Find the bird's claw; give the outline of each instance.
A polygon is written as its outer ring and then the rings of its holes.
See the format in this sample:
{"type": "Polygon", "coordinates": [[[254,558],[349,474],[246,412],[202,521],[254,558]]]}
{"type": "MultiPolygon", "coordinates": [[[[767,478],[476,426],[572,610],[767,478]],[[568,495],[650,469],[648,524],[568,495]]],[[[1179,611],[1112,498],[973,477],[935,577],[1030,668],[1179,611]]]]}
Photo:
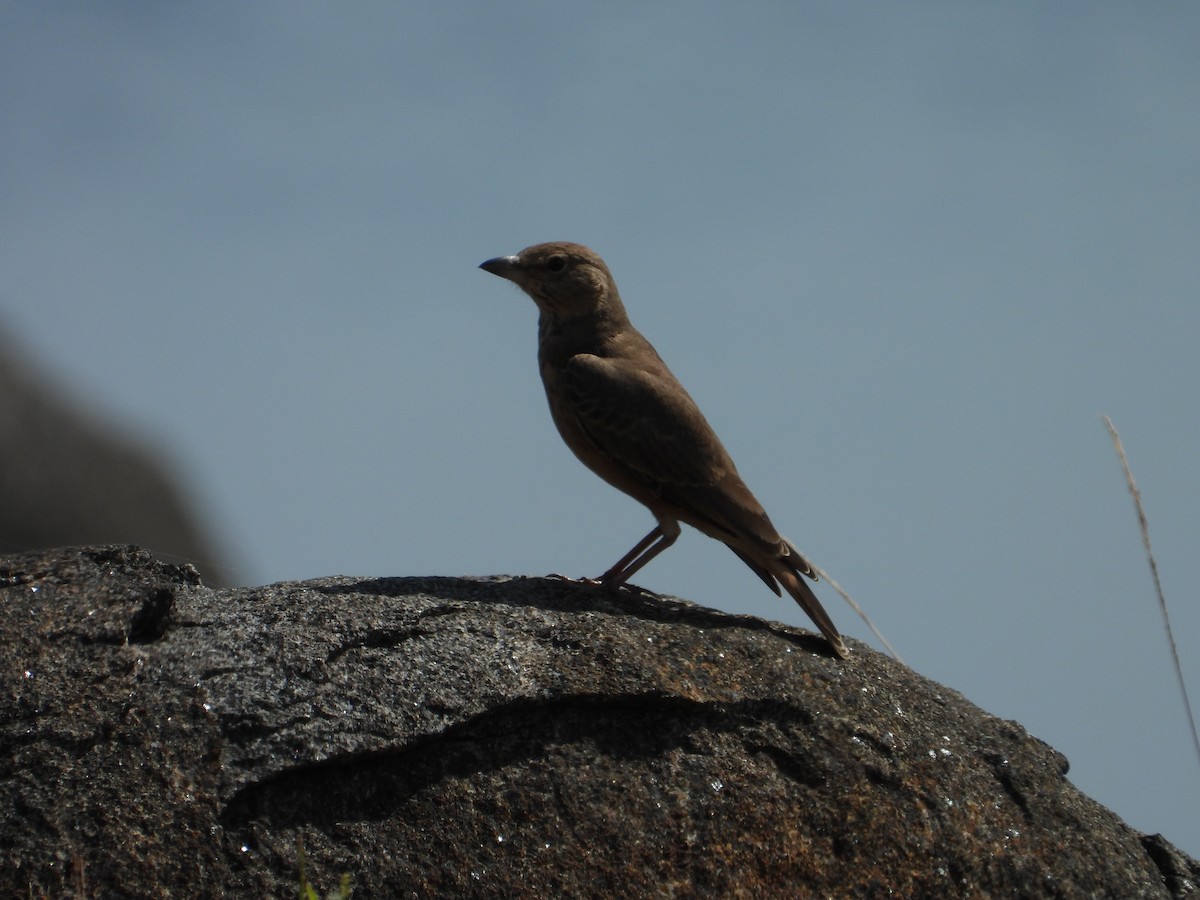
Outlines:
{"type": "Polygon", "coordinates": [[[575,578],[558,573],[549,573],[546,578],[597,588],[603,588],[614,594],[623,591],[641,597],[660,599],[660,595],[652,591],[633,584],[613,582],[602,577],[598,578],[581,577],[575,578]]]}
{"type": "Polygon", "coordinates": [[[575,578],[559,573],[549,573],[546,578],[554,580],[576,583],[591,584],[595,583],[593,579],[579,578],[575,578]]]}
{"type": "Polygon", "coordinates": [[[656,600],[661,599],[661,595],[655,592],[645,588],[627,583],[620,587],[636,596],[656,600]]]}
{"type": "Polygon", "coordinates": [[[582,577],[576,578],[564,575],[560,573],[549,573],[545,578],[592,587],[610,587],[610,583],[602,579],[582,577]]]}

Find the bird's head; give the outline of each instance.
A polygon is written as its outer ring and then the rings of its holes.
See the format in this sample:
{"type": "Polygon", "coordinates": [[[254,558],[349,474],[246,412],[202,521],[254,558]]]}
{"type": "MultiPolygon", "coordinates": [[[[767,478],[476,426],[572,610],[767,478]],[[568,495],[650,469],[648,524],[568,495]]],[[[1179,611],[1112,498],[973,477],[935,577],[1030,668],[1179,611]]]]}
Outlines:
{"type": "Polygon", "coordinates": [[[535,244],[514,255],[490,259],[479,265],[481,269],[516,283],[533,299],[543,314],[555,319],[565,320],[579,317],[623,312],[615,283],[606,265],[598,255],[583,245],[564,242],[535,244]]]}

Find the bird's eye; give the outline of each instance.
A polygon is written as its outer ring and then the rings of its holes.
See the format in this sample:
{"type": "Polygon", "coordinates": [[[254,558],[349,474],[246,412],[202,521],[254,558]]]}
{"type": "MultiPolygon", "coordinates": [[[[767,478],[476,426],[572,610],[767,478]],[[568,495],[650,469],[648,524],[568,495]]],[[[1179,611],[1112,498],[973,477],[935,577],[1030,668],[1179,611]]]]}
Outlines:
{"type": "Polygon", "coordinates": [[[548,258],[545,265],[548,271],[552,273],[558,273],[563,271],[567,265],[567,261],[565,257],[561,255],[553,255],[548,258]]]}

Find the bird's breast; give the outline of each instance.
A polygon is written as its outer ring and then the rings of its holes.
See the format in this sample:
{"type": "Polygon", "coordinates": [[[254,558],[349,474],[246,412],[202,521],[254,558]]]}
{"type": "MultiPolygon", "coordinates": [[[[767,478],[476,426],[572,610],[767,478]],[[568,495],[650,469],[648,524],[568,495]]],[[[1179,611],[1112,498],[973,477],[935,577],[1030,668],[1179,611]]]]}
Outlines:
{"type": "Polygon", "coordinates": [[[566,375],[561,365],[555,365],[551,360],[542,360],[541,372],[552,419],[564,442],[581,462],[606,482],[654,510],[660,503],[658,486],[621,464],[595,443],[582,424],[565,388],[566,375]]]}

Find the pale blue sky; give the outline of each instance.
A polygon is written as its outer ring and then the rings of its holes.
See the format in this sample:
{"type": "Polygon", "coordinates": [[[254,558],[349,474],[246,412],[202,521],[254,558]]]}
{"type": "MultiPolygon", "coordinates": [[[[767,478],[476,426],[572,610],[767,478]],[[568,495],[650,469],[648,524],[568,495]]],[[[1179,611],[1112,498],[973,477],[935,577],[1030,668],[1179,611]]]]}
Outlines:
{"type": "MultiPolygon", "coordinates": [[[[476,269],[481,260],[551,238],[587,242],[609,260],[632,316],[695,396],[778,526],[857,597],[910,665],[1050,743],[1070,758],[1072,781],[1138,827],[1200,856],[1200,781],[1128,495],[1100,417],[1115,418],[1138,476],[1191,690],[1200,696],[1200,415],[1200,5],[1185,3],[910,3],[708,4],[634,4],[7,3],[0,14],[0,319],[100,417],[138,429],[175,456],[246,584],[323,575],[601,573],[653,525],[647,512],[582,469],[554,434],[535,369],[535,307],[516,289],[476,269]]],[[[726,549],[691,531],[638,578],[653,590],[808,627],[798,608],[773,596],[726,549]]],[[[870,635],[827,587],[820,595],[847,634],[870,635]]]]}

